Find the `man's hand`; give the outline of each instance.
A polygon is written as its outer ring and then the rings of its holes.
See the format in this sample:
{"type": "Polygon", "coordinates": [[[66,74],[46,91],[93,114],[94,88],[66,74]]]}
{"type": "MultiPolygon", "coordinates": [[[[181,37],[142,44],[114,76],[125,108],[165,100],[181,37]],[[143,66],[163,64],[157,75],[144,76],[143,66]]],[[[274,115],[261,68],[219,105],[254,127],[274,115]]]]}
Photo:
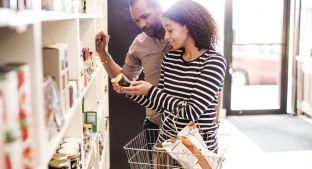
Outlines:
{"type": "Polygon", "coordinates": [[[123,87],[119,90],[122,92],[130,95],[147,95],[148,93],[148,92],[152,86],[149,82],[143,81],[133,81],[135,82],[131,82],[131,85],[133,86],[127,87],[123,87]]]}
{"type": "Polygon", "coordinates": [[[108,35],[102,31],[98,33],[97,33],[95,37],[95,40],[96,50],[101,59],[101,61],[105,61],[109,59],[110,56],[109,55],[107,51],[106,50],[107,44],[108,46],[109,39],[109,35],[108,35]]]}

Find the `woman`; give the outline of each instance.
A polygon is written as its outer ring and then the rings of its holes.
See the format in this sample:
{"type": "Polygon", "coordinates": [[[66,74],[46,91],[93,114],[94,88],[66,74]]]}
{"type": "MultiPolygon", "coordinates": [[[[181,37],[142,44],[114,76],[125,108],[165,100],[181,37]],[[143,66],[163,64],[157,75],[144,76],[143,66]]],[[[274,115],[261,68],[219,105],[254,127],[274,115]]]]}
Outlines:
{"type": "Polygon", "coordinates": [[[162,117],[163,129],[168,132],[160,134],[160,141],[177,136],[174,126],[176,124],[178,131],[182,129],[191,121],[195,121],[209,150],[216,152],[217,148],[216,130],[218,125],[215,123],[216,113],[215,108],[218,103],[217,97],[223,86],[226,67],[226,63],[225,59],[220,53],[215,50],[219,38],[217,25],[212,15],[203,6],[196,2],[189,0],[180,0],[173,4],[172,6],[162,13],[162,24],[166,31],[165,37],[173,47],[173,50],[167,53],[164,57],[161,68],[161,73],[158,88],[145,81],[140,81],[132,82],[132,87],[123,87],[121,91],[127,93],[129,97],[138,103],[152,109],[163,113],[162,117]],[[175,120],[172,114],[177,114],[178,116],[175,120]],[[177,110],[181,105],[182,109],[178,111],[177,110]]]}

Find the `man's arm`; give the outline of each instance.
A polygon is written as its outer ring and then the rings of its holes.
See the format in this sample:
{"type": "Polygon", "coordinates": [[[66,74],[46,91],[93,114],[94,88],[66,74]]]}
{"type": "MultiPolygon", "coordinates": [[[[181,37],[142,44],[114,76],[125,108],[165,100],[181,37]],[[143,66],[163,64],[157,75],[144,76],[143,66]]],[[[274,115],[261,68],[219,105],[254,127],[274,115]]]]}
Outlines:
{"type": "Polygon", "coordinates": [[[108,35],[102,31],[96,35],[95,43],[96,47],[96,50],[107,73],[111,79],[116,77],[119,73],[120,74],[122,69],[121,68],[117,63],[115,63],[111,56],[107,51],[106,49],[109,41],[109,35],[108,35]]]}

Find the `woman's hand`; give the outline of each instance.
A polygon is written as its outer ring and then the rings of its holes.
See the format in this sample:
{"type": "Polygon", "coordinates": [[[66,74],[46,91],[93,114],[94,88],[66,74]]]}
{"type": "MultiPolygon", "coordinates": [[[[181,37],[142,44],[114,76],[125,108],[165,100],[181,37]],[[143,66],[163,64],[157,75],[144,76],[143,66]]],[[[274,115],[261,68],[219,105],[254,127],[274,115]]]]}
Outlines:
{"type": "Polygon", "coordinates": [[[122,85],[121,87],[118,83],[114,82],[114,79],[111,80],[111,81],[113,89],[118,93],[125,93],[121,91],[122,85]]]}
{"type": "Polygon", "coordinates": [[[100,57],[102,61],[107,60],[109,57],[108,52],[106,50],[107,44],[108,46],[109,39],[109,35],[105,33],[102,31],[100,31],[100,32],[96,34],[95,38],[95,42],[96,50],[100,57]]]}
{"type": "Polygon", "coordinates": [[[149,82],[143,81],[133,81],[135,82],[131,82],[131,85],[133,86],[127,87],[122,87],[120,91],[127,94],[132,95],[147,95],[148,93],[148,92],[152,86],[149,82]]]}

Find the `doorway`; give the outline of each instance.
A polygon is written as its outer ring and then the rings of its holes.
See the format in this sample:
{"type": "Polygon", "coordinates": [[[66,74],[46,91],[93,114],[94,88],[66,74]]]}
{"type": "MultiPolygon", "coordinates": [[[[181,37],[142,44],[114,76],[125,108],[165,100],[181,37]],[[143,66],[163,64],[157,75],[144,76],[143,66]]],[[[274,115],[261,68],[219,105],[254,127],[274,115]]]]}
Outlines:
{"type": "Polygon", "coordinates": [[[243,115],[276,114],[286,113],[286,96],[287,58],[286,54],[287,48],[287,29],[289,5],[287,0],[252,0],[225,0],[225,27],[224,54],[227,60],[227,70],[225,79],[224,94],[224,106],[228,115],[243,115]]]}

